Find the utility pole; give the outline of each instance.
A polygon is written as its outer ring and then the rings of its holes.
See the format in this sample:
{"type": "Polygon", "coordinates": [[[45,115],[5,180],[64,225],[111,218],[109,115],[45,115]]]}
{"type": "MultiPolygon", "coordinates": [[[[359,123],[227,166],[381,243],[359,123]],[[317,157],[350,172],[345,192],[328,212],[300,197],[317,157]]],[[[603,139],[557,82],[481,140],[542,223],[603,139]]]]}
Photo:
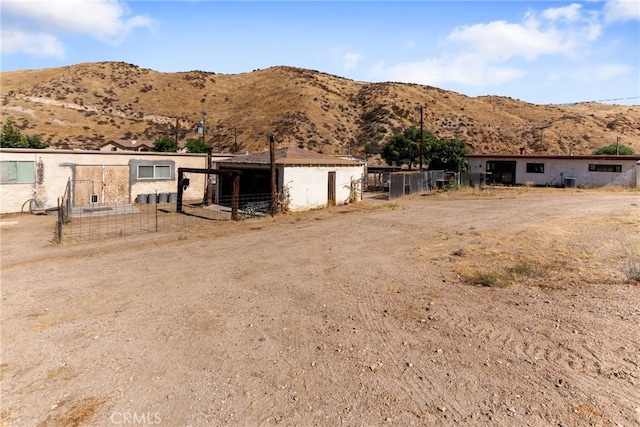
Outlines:
{"type": "Polygon", "coordinates": [[[176,118],[175,135],[175,139],[176,147],[178,147],[179,131],[179,118],[176,118]]]}
{"type": "Polygon", "coordinates": [[[616,140],[616,155],[619,155],[619,145],[620,147],[621,136],[618,136],[616,140]]]}
{"type": "Polygon", "coordinates": [[[424,149],[423,130],[423,106],[420,106],[420,169],[422,172],[423,166],[424,149]]]}
{"type": "MultiPolygon", "coordinates": [[[[205,201],[205,205],[208,206],[212,204],[213,183],[212,182],[211,176],[208,172],[206,175],[205,201]]],[[[207,144],[206,143],[206,112],[202,110],[202,131],[203,143],[207,144]]],[[[207,169],[210,170],[212,169],[212,151],[213,147],[209,147],[207,151],[207,169]]]]}

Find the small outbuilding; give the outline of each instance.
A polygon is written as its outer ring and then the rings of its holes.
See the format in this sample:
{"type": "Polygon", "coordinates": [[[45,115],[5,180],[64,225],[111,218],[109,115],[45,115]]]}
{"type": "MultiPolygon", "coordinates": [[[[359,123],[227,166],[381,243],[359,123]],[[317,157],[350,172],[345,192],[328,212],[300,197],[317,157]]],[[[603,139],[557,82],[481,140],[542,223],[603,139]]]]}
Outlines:
{"type": "MultiPolygon", "coordinates": [[[[362,179],[365,173],[365,163],[355,160],[321,154],[308,150],[296,148],[280,148],[275,151],[276,192],[286,201],[287,208],[292,211],[301,211],[333,205],[338,205],[361,200],[362,179]]],[[[220,169],[233,169],[242,171],[240,182],[240,193],[244,195],[269,195],[271,191],[271,151],[240,156],[217,162],[216,167],[220,169]]],[[[218,183],[218,192],[223,197],[231,194],[232,183],[223,175],[218,183]]]]}
{"type": "Polygon", "coordinates": [[[610,185],[617,185],[631,187],[640,187],[640,156],[630,155],[512,155],[472,154],[466,156],[470,173],[484,173],[488,184],[550,186],[559,187],[600,187],[610,185]]]}

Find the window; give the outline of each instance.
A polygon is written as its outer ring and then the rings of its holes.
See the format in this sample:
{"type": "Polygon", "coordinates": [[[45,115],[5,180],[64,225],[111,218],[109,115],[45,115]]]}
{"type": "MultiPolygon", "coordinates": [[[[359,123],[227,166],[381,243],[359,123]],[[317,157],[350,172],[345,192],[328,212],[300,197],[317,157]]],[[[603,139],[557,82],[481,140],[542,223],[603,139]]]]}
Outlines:
{"type": "Polygon", "coordinates": [[[165,165],[138,165],[138,179],[171,179],[171,166],[165,165]]]}
{"type": "Polygon", "coordinates": [[[589,164],[589,171],[592,172],[615,172],[620,173],[622,170],[622,166],[620,165],[595,164],[594,164],[589,164]]]}
{"type": "Polygon", "coordinates": [[[529,173],[544,173],[544,163],[527,163],[526,166],[526,172],[529,173]]]}
{"type": "Polygon", "coordinates": [[[0,161],[0,183],[4,184],[13,183],[35,183],[35,170],[33,161],[0,161]]]}

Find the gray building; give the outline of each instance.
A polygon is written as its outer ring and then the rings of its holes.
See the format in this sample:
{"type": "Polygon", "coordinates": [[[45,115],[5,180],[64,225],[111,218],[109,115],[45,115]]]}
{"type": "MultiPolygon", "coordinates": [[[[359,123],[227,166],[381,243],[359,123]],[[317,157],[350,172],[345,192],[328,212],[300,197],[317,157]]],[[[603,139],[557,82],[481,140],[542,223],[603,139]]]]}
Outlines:
{"type": "Polygon", "coordinates": [[[472,154],[467,156],[470,173],[485,173],[487,184],[551,186],[561,187],[565,186],[598,187],[610,185],[617,185],[629,187],[640,187],[640,156],[610,155],[505,155],[486,154],[472,154]]]}

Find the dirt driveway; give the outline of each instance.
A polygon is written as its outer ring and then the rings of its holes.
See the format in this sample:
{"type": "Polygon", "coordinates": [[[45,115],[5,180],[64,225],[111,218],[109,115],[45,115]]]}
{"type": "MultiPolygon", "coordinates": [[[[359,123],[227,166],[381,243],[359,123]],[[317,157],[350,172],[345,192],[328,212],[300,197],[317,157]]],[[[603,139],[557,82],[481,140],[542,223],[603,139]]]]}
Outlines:
{"type": "Polygon", "coordinates": [[[640,284],[629,279],[640,265],[640,192],[525,188],[451,192],[411,197],[392,202],[375,200],[318,211],[164,232],[57,246],[51,243],[53,218],[26,215],[2,218],[2,355],[1,426],[113,426],[117,425],[222,426],[300,425],[345,426],[413,425],[596,426],[640,425],[640,284]]]}

